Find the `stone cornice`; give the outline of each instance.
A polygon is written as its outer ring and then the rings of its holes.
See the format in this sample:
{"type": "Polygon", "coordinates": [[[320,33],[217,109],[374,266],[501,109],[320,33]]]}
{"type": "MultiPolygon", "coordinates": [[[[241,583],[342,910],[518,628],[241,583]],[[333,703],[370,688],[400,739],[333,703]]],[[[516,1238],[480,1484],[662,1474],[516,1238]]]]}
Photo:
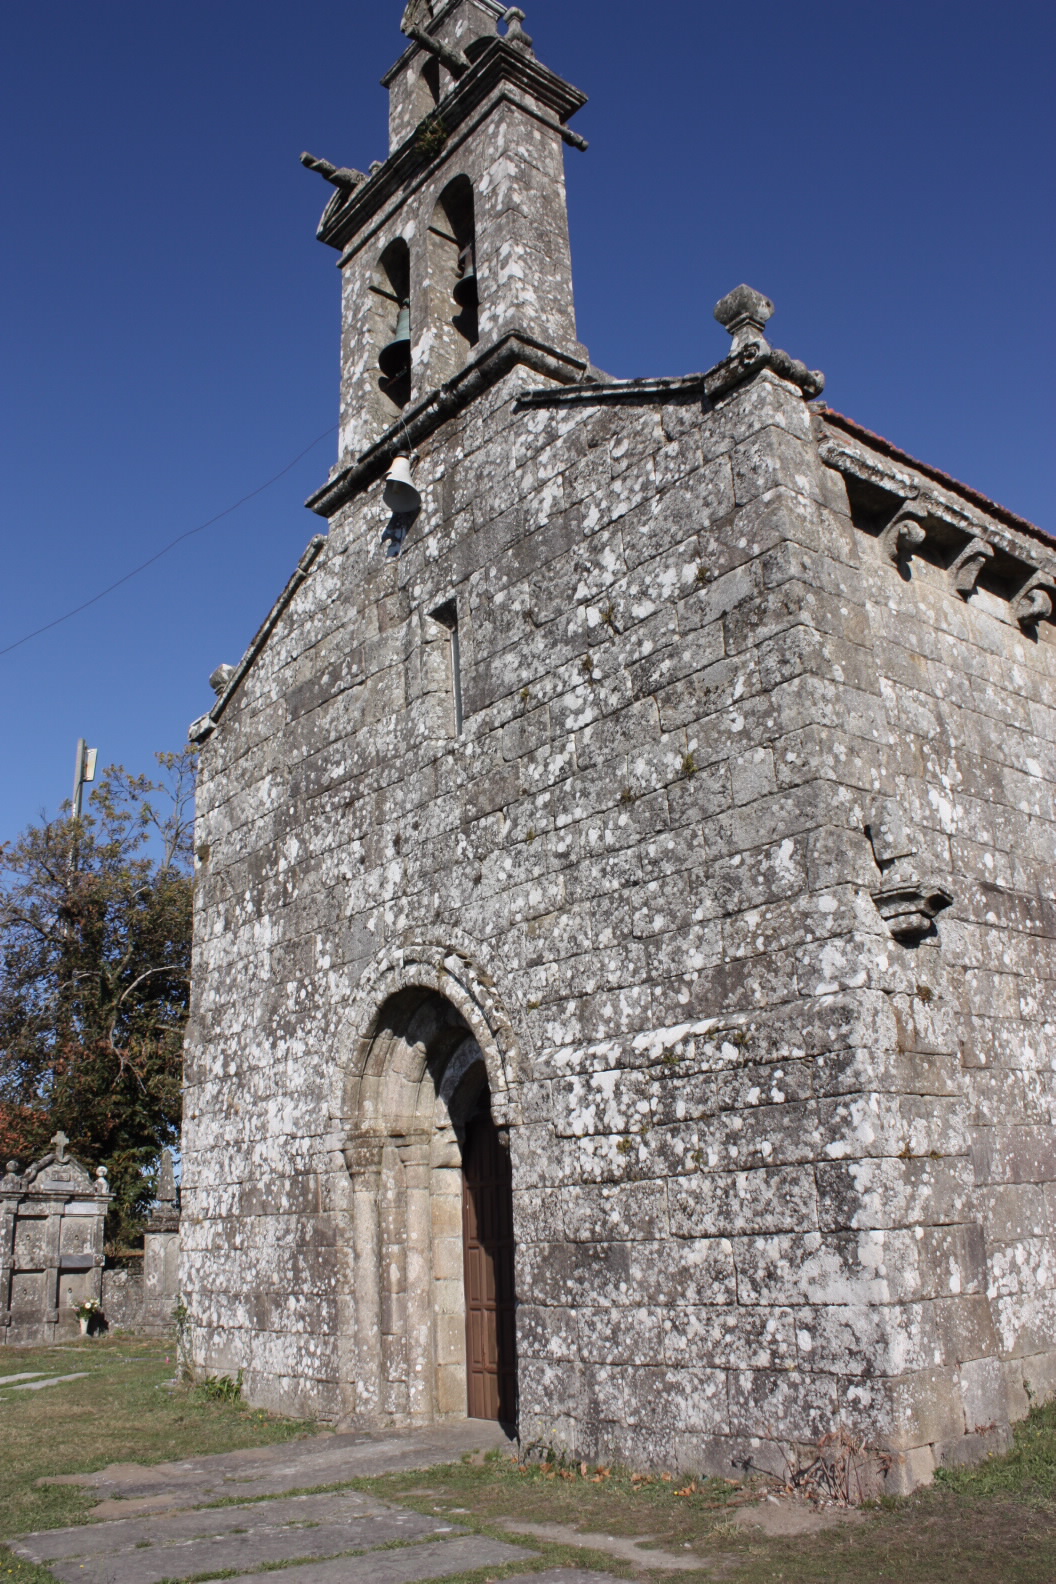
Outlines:
{"type": "Polygon", "coordinates": [[[842,415],[823,408],[815,411],[815,437],[821,462],[838,473],[887,492],[896,502],[893,516],[878,536],[882,553],[903,570],[935,533],[940,538],[940,551],[953,590],[967,599],[974,593],[979,578],[989,563],[1000,567],[999,583],[1009,604],[1010,618],[1030,634],[1040,621],[1056,620],[1056,541],[1037,526],[935,468],[921,462],[842,415]]]}
{"type": "Polygon", "coordinates": [[[520,365],[566,385],[582,381],[589,369],[586,363],[534,339],[524,331],[513,330],[485,350],[450,381],[425,396],[382,435],[370,449],[336,473],[305,502],[307,506],[321,516],[331,518],[341,506],[387,472],[394,458],[416,448],[442,425],[502,379],[514,367],[520,365]]]}
{"type": "MultiPolygon", "coordinates": [[[[589,146],[568,128],[554,124],[535,105],[504,88],[484,105],[475,119],[468,119],[455,134],[451,136],[435,159],[420,164],[416,175],[408,179],[406,185],[394,187],[349,241],[337,262],[337,267],[342,270],[354,259],[365,244],[377,232],[408,197],[427,183],[438,166],[451,159],[500,103],[513,105],[523,113],[561,135],[566,140],[583,149],[589,146]]],[[[321,237],[329,216],[336,216],[345,200],[341,193],[337,193],[326,209],[317,235],[321,237]]]]}
{"type": "Polygon", "coordinates": [[[928,478],[982,511],[985,515],[1038,539],[1055,550],[1056,540],[1045,530],[942,471],[921,461],[848,417],[826,406],[819,406],[815,410],[826,427],[842,431],[863,443],[869,450],[928,478]]]}
{"type": "Polygon", "coordinates": [[[798,386],[808,401],[817,393],[824,378],[761,340],[747,344],[705,372],[682,376],[616,381],[594,381],[563,390],[547,389],[526,393],[517,400],[521,408],[643,404],[650,401],[667,401],[680,396],[698,396],[714,401],[751,380],[769,367],[778,377],[798,386]]]}
{"type": "MultiPolygon", "coordinates": [[[[513,84],[556,116],[555,132],[573,138],[563,124],[588,101],[586,95],[500,37],[489,40],[466,74],[440,102],[431,120],[441,123],[450,137],[503,82],[513,84]]],[[[431,159],[423,157],[418,142],[419,127],[365,183],[353,190],[342,204],[328,206],[317,232],[320,241],[343,251],[354,236],[392,199],[398,196],[418,172],[443,159],[444,150],[431,159]]]]}

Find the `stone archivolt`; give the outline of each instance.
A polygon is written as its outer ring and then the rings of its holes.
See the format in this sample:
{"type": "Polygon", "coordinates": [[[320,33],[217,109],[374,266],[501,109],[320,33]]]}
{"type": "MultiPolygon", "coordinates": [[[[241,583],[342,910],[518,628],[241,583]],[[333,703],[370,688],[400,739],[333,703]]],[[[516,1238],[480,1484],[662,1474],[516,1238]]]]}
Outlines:
{"type": "Polygon", "coordinates": [[[735,1459],[781,1466],[785,1448],[844,1429],[877,1447],[892,1490],[1007,1443],[1010,1423],[1056,1386],[1056,1304],[1051,1269],[1056,1030],[1048,1014],[1055,975],[1056,548],[1042,531],[815,401],[822,376],[767,343],[770,300],[742,285],[717,306],[733,348],[713,369],[675,379],[616,381],[593,366],[576,333],[563,179],[567,122],[584,98],[534,58],[522,21],[490,0],[453,0],[410,15],[413,42],[389,74],[391,155],[364,180],[314,161],[335,189],[322,234],[340,253],[343,287],[341,442],[334,468],[309,503],[327,521],[240,664],[214,673],[218,700],[192,731],[201,744],[194,1012],[187,1042],[182,1275],[200,1367],[244,1377],[254,1403],[364,1425],[463,1416],[480,1302],[466,1309],[464,1150],[483,1115],[512,1180],[519,1432],[588,1456],[727,1474],[735,1459]],[[396,460],[422,506],[394,537],[385,481],[396,460]]]}

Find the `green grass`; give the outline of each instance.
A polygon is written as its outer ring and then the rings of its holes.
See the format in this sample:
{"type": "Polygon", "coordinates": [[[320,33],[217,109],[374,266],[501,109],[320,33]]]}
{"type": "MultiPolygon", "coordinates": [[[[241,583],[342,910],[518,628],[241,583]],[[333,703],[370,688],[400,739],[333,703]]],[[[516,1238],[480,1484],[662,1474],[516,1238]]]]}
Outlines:
{"type": "MultiPolygon", "coordinates": [[[[89,1487],[38,1485],[43,1477],[95,1471],[113,1462],[156,1462],[283,1441],[305,1434],[310,1427],[249,1410],[238,1402],[211,1400],[192,1388],[167,1389],[176,1371],[174,1344],[119,1336],[84,1340],[53,1348],[0,1350],[0,1375],[37,1371],[55,1375],[89,1371],[85,1378],[37,1391],[0,1390],[3,1455],[0,1459],[0,1538],[37,1529],[59,1527],[84,1521],[100,1496],[89,1487]]],[[[5,1553],[0,1566],[0,1584],[38,1584],[52,1575],[21,1565],[5,1553]]]]}
{"type": "Polygon", "coordinates": [[[943,1489],[969,1498],[1004,1497],[1038,1506],[1056,1505],[1056,1402],[1033,1410],[1028,1419],[1014,1428],[1014,1447],[1006,1457],[988,1459],[973,1468],[938,1471],[937,1480],[943,1489]]]}
{"type": "MultiPolygon", "coordinates": [[[[782,1541],[730,1527],[731,1506],[745,1500],[745,1489],[727,1481],[644,1480],[619,1469],[606,1474],[533,1462],[522,1466],[498,1454],[434,1469],[312,1488],[358,1488],[531,1550],[537,1559],[468,1573],[444,1584],[487,1584],[557,1566],[574,1566],[655,1584],[678,1577],[695,1584],[881,1584],[1053,1584],[1056,1579],[1056,1405],[1036,1409],[1016,1430],[1012,1452],[973,1469],[943,1471],[933,1487],[905,1500],[887,1500],[866,1511],[858,1525],[782,1541]],[[696,1553],[700,1569],[673,1575],[574,1546],[559,1545],[509,1532],[497,1521],[507,1517],[635,1538],[647,1535],[666,1549],[696,1553]]],[[[0,1540],[20,1532],[88,1521],[99,1496],[90,1488],[37,1484],[48,1476],[94,1471],[112,1462],[151,1463],[284,1441],[313,1432],[310,1426],[278,1419],[201,1390],[169,1388],[176,1368],[173,1345],[117,1336],[57,1348],[0,1352],[0,1374],[36,1370],[65,1375],[85,1368],[87,1378],[33,1393],[0,1389],[0,1540]]],[[[0,1584],[56,1584],[50,1571],[21,1561],[0,1544],[0,1584]]]]}
{"type": "MultiPolygon", "coordinates": [[[[657,1583],[677,1577],[691,1584],[711,1584],[717,1575],[729,1584],[1052,1584],[1056,1578],[1056,1407],[1037,1410],[1016,1432],[1014,1451],[975,1469],[945,1473],[935,1486],[906,1499],[886,1499],[865,1511],[859,1523],[788,1540],[730,1527],[731,1510],[746,1494],[724,1481],[685,1482],[655,1478],[645,1481],[618,1470],[598,1481],[595,1472],[535,1464],[522,1468],[498,1455],[437,1469],[356,1482],[361,1489],[538,1550],[550,1566],[572,1565],[657,1583]],[[701,1570],[673,1574],[515,1535],[496,1521],[503,1517],[567,1525],[577,1530],[636,1538],[649,1534],[653,1544],[684,1554],[687,1544],[701,1560],[701,1570]]],[[[522,1565],[485,1574],[495,1580],[535,1568],[522,1565]]]]}

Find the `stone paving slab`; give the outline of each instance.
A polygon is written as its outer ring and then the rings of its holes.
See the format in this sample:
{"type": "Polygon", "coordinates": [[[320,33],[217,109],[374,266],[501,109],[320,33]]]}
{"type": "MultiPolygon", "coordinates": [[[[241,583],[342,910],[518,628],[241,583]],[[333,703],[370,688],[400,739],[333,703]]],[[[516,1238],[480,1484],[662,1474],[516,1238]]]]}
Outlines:
{"type": "Polygon", "coordinates": [[[142,1542],[159,1545],[216,1537],[249,1527],[272,1528],[298,1523],[332,1524],[393,1511],[392,1506],[360,1492],[345,1492],[325,1495],[285,1498],[242,1506],[196,1509],[142,1519],[130,1518],[25,1535],[17,1544],[21,1554],[36,1562],[45,1563],[65,1557],[81,1557],[108,1554],[140,1546],[142,1542]]]}
{"type": "Polygon", "coordinates": [[[532,1560],[534,1552],[481,1536],[468,1537],[417,1545],[282,1569],[278,1578],[271,1572],[242,1576],[236,1584],[424,1584],[428,1580],[440,1580],[462,1572],[532,1560]]]}
{"type": "MultiPolygon", "coordinates": [[[[87,1485],[106,1495],[109,1510],[128,1505],[132,1512],[109,1521],[22,1536],[12,1544],[17,1555],[51,1568],[60,1584],[147,1584],[235,1575],[239,1584],[410,1584],[535,1559],[535,1551],[500,1540],[471,1535],[444,1515],[433,1518],[353,1490],[302,1496],[275,1494],[402,1469],[427,1468],[509,1443],[497,1426],[477,1421],[422,1430],[368,1435],[321,1435],[279,1447],[259,1448],[154,1466],[116,1464],[96,1473],[43,1482],[87,1485]],[[148,1516],[136,1511],[144,1499],[180,1504],[178,1509],[148,1516]],[[236,1494],[262,1496],[262,1500],[213,1506],[196,1505],[236,1494]]],[[[556,1584],[582,1584],[575,1570],[556,1584]]],[[[587,1584],[609,1584],[602,1576],[582,1575],[587,1584]]]]}
{"type": "Polygon", "coordinates": [[[138,1548],[85,1560],[73,1557],[51,1562],[51,1571],[65,1584],[161,1584],[161,1580],[205,1577],[230,1572],[246,1574],[268,1565],[338,1557],[347,1553],[364,1551],[395,1542],[414,1542],[439,1534],[459,1534],[459,1526],[411,1512],[395,1509],[384,1515],[364,1517],[347,1523],[313,1527],[257,1528],[220,1538],[138,1548]]]}
{"type": "Polygon", "coordinates": [[[139,1500],[150,1497],[167,1498],[174,1494],[184,1497],[186,1507],[224,1498],[277,1495],[357,1478],[425,1468],[459,1460],[464,1453],[510,1447],[510,1440],[496,1423],[475,1420],[411,1430],[382,1433],[322,1434],[291,1443],[153,1465],[114,1465],[91,1474],[50,1477],[41,1483],[81,1485],[99,1490],[101,1498],[139,1500]]]}

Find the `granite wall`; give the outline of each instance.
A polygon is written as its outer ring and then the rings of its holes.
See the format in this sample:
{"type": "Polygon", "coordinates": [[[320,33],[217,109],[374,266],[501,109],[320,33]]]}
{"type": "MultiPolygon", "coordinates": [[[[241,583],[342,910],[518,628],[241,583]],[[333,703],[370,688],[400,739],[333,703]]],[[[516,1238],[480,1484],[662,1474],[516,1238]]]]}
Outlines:
{"type": "MultiPolygon", "coordinates": [[[[435,391],[421,375],[397,423],[354,399],[375,346],[346,284],[345,452],[312,506],[328,520],[239,666],[217,674],[218,704],[201,722],[194,1006],[187,1050],[181,1272],[200,1368],[244,1376],[252,1402],[349,1423],[418,1422],[465,1413],[457,1153],[468,1097],[486,1083],[514,1160],[521,1432],[594,1456],[723,1473],[748,1456],[763,1464],[841,1427],[885,1452],[891,1489],[909,1488],[945,1461],[1003,1446],[1031,1391],[1050,1392],[1056,1355],[1051,1289],[1052,1049],[1047,1009],[1053,890],[1054,548],[1039,531],[811,402],[821,380],[764,340],[771,304],[743,287],[719,305],[734,353],[707,376],[616,385],[590,368],[569,318],[481,303],[480,338],[435,391]],[[413,450],[421,506],[393,539],[383,475],[398,450],[413,450]]],[[[562,138],[525,48],[498,42],[458,80],[476,135],[427,158],[405,145],[323,218],[351,273],[369,216],[371,250],[404,234],[428,298],[423,216],[460,171],[487,186],[485,151],[503,148],[504,201],[478,209],[481,255],[499,258],[508,215],[530,220],[544,164],[504,140],[531,93],[549,159],[562,138]]]]}
{"type": "MultiPolygon", "coordinates": [[[[840,1421],[894,1449],[910,1477],[1024,1407],[1024,1381],[1046,1390],[1053,1343],[1044,1204],[1051,1084],[1043,1015],[1051,883],[1045,697],[1053,697],[1051,624],[1025,635],[1000,592],[958,593],[939,563],[897,564],[820,442],[832,428],[771,371],[714,404],[679,397],[518,410],[516,395],[540,382],[520,370],[421,452],[421,520],[399,560],[384,556],[378,489],[342,510],[312,570],[204,747],[200,792],[196,1004],[187,1075],[185,1271],[210,1369],[245,1369],[256,1398],[292,1410],[342,1414],[340,1288],[357,1280],[348,1211],[349,1088],[361,1043],[407,959],[448,998],[475,974],[500,1009],[474,1026],[512,1142],[518,1222],[522,1421],[527,1432],[562,1437],[582,1453],[724,1468],[760,1438],[815,1439],[840,1421]],[[918,938],[895,940],[873,897],[885,880],[877,832],[900,814],[922,895],[954,898],[918,938]],[[459,605],[465,731],[453,737],[447,632],[428,615],[453,597],[459,605]]],[[[1049,558],[1039,542],[1012,535],[1024,557],[1049,558]]]]}

